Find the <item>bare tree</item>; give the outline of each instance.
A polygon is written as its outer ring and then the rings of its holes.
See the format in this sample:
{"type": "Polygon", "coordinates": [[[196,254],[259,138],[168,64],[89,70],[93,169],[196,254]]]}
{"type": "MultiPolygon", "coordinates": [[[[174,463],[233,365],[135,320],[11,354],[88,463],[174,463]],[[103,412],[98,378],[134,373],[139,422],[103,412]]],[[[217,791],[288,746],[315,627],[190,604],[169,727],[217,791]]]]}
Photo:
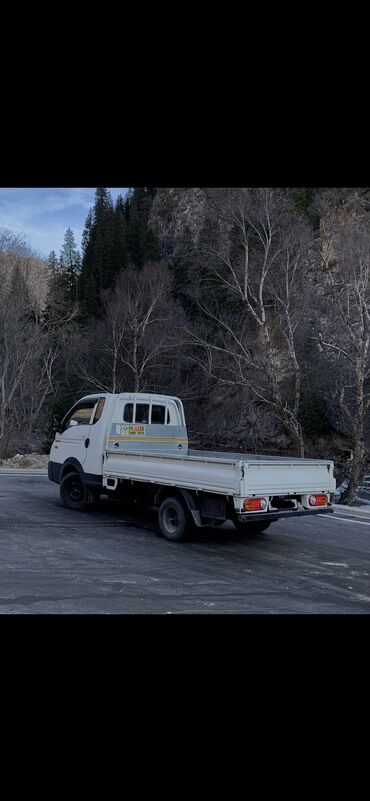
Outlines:
{"type": "Polygon", "coordinates": [[[65,337],[66,326],[71,318],[65,318],[55,313],[53,319],[44,320],[37,298],[28,286],[20,264],[15,264],[13,270],[4,272],[0,286],[0,456],[6,456],[13,440],[30,434],[43,408],[46,398],[55,392],[54,375],[56,359],[62,348],[65,337]]]}
{"type": "Polygon", "coordinates": [[[169,296],[169,277],[167,267],[162,263],[157,264],[146,264],[140,272],[130,269],[122,271],[118,277],[114,290],[108,290],[103,295],[103,320],[86,331],[85,344],[80,351],[76,363],[78,373],[88,387],[93,387],[105,392],[142,391],[158,383],[158,371],[162,370],[164,357],[174,346],[176,339],[176,328],[175,321],[181,313],[169,296]],[[95,344],[91,347],[93,338],[95,344]]]}
{"type": "Polygon", "coordinates": [[[0,261],[1,259],[1,254],[13,254],[25,257],[35,257],[38,255],[27,241],[24,235],[17,233],[6,227],[0,227],[0,261]]]}
{"type": "Polygon", "coordinates": [[[285,192],[269,189],[230,190],[223,201],[229,218],[229,236],[224,235],[218,249],[209,249],[209,255],[216,259],[208,284],[211,302],[199,304],[208,320],[213,322],[213,331],[192,329],[193,340],[204,349],[206,356],[203,360],[203,366],[207,373],[226,385],[245,387],[254,397],[256,403],[263,404],[272,416],[281,423],[295,444],[300,456],[304,456],[304,444],[301,426],[298,418],[301,392],[301,374],[296,350],[295,335],[302,312],[302,289],[304,269],[309,263],[310,248],[312,243],[310,230],[293,210],[285,192]]]}

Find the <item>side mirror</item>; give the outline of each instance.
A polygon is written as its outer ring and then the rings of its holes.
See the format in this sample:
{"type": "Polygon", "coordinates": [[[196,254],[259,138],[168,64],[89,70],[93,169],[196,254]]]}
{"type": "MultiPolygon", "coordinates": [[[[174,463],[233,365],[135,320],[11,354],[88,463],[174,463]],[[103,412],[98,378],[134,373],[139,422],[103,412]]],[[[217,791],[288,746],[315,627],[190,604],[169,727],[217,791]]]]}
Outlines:
{"type": "Polygon", "coordinates": [[[71,419],[68,425],[68,429],[70,427],[76,426],[78,425],[78,421],[73,419],[71,419]]]}
{"type": "Polygon", "coordinates": [[[52,428],[54,433],[60,433],[61,426],[61,422],[58,417],[54,416],[53,419],[52,424],[52,428]]]}

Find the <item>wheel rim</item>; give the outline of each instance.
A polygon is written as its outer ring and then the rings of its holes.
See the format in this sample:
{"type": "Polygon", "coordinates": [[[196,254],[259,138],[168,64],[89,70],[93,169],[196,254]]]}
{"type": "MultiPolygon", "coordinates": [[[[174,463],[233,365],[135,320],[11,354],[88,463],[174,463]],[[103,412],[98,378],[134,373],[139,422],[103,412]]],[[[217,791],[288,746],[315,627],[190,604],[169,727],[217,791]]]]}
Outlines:
{"type": "Polygon", "coordinates": [[[83,494],[81,482],[78,480],[74,480],[70,485],[68,489],[68,494],[71,500],[75,502],[79,502],[84,499],[83,498],[83,494]]]}
{"type": "Polygon", "coordinates": [[[177,511],[174,507],[169,506],[165,510],[163,516],[163,521],[165,528],[168,533],[173,534],[177,532],[179,525],[179,519],[177,511]]]}

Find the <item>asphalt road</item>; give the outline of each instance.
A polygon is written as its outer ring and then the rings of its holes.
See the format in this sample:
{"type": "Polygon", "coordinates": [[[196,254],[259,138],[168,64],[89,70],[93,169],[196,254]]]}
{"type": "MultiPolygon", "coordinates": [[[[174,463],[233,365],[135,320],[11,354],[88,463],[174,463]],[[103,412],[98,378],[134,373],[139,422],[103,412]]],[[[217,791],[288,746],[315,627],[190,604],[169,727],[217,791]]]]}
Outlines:
{"type": "Polygon", "coordinates": [[[59,500],[59,488],[44,475],[0,475],[0,614],[71,613],[150,613],[165,614],[234,613],[370,613],[370,515],[360,509],[275,523],[263,534],[250,537],[238,534],[230,523],[219,529],[199,530],[189,543],[175,544],[158,538],[155,514],[106,500],[95,510],[77,512],[63,508],[59,500]]]}

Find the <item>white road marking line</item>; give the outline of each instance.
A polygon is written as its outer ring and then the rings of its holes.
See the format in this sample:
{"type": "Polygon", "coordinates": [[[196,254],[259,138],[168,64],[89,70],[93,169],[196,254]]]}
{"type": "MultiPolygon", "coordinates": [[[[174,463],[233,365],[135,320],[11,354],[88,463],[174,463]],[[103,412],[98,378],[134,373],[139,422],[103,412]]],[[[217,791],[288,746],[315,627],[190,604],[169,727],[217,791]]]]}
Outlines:
{"type": "Polygon", "coordinates": [[[345,563],[338,563],[328,562],[324,562],[321,564],[328,566],[342,566],[348,569],[349,565],[345,563]]]}
{"type": "Polygon", "coordinates": [[[351,517],[351,516],[356,517],[360,517],[358,518],[369,520],[370,522],[370,515],[361,514],[357,514],[354,512],[348,512],[342,509],[341,509],[337,512],[334,513],[336,514],[340,514],[344,516],[351,517]]]}
{"type": "Polygon", "coordinates": [[[14,470],[7,472],[0,470],[0,475],[7,476],[34,476],[32,475],[43,476],[48,477],[48,473],[44,471],[38,471],[40,472],[28,470],[26,471],[24,470],[20,471],[14,470]]]}
{"type": "MultiPolygon", "coordinates": [[[[342,518],[337,515],[333,516],[335,517],[328,518],[330,519],[349,523],[347,522],[355,523],[357,524],[370,526],[370,522],[366,523],[359,520],[355,520],[352,518],[346,517],[342,518]]],[[[319,514],[318,516],[326,517],[327,519],[327,515],[323,515],[319,514]]]]}
{"type": "MultiPolygon", "coordinates": [[[[36,478],[34,477],[41,478],[48,478],[47,474],[43,473],[28,473],[28,478],[36,478]]],[[[0,473],[0,476],[5,476],[5,478],[10,478],[10,476],[14,476],[17,478],[22,478],[23,473],[0,473]]]]}

